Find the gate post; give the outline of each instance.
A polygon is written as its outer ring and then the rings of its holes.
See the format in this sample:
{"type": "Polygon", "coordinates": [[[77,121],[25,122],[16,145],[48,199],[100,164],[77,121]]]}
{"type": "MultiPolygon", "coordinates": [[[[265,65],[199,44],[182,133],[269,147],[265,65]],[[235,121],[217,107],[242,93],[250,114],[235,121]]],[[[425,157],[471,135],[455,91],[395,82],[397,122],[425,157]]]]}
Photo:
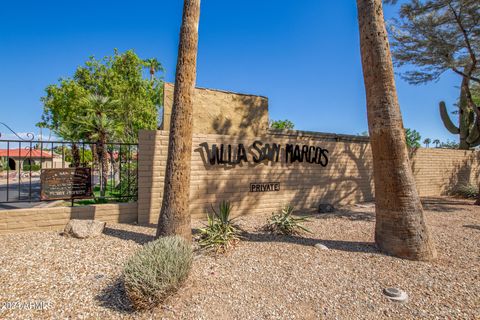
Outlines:
{"type": "Polygon", "coordinates": [[[138,161],[138,223],[143,225],[148,224],[157,224],[160,211],[163,189],[168,143],[168,132],[153,130],[139,130],[138,141],[139,156],[138,161]]]}

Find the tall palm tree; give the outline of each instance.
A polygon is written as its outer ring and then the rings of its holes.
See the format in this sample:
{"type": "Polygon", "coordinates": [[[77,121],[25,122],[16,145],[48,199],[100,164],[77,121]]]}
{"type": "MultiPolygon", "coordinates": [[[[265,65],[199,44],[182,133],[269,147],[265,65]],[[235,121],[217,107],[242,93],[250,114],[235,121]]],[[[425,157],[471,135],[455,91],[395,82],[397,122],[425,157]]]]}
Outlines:
{"type": "Polygon", "coordinates": [[[440,143],[440,140],[439,139],[435,139],[434,141],[433,139],[433,144],[435,144],[435,147],[438,148],[440,143]]]}
{"type": "Polygon", "coordinates": [[[425,223],[422,205],[419,198],[411,168],[405,138],[405,134],[395,86],[394,75],[390,51],[383,13],[382,0],[357,0],[362,63],[367,103],[367,112],[373,159],[376,208],[375,242],[381,250],[398,257],[417,260],[428,260],[436,258],[436,253],[432,239],[425,223]]]}
{"type": "Polygon", "coordinates": [[[100,171],[100,193],[101,197],[105,197],[108,178],[108,157],[107,142],[121,136],[124,131],[124,127],[120,121],[115,116],[112,111],[118,103],[118,102],[107,97],[96,95],[90,95],[81,100],[81,106],[86,114],[77,122],[80,132],[91,141],[96,142],[94,154],[95,152],[100,171]]]}
{"type": "Polygon", "coordinates": [[[71,143],[72,162],[71,165],[73,167],[79,167],[81,162],[80,151],[77,144],[81,138],[80,131],[76,128],[74,123],[70,122],[63,122],[55,131],[56,134],[66,141],[70,141],[71,143]]]}
{"type": "Polygon", "coordinates": [[[145,66],[149,68],[150,77],[150,81],[153,81],[155,73],[160,70],[163,70],[163,68],[159,61],[155,58],[151,58],[149,59],[145,59],[144,62],[145,66]]]}
{"type": "Polygon", "coordinates": [[[171,124],[162,204],[156,236],[180,235],[191,242],[191,220],[189,211],[190,173],[192,146],[193,99],[196,77],[196,66],[198,42],[198,30],[200,11],[200,0],[184,0],[183,13],[177,61],[174,93],[171,120],[171,124]]]}
{"type": "Polygon", "coordinates": [[[424,139],[423,143],[425,144],[426,148],[428,148],[431,142],[431,139],[429,138],[425,138],[427,139],[424,139]]]}

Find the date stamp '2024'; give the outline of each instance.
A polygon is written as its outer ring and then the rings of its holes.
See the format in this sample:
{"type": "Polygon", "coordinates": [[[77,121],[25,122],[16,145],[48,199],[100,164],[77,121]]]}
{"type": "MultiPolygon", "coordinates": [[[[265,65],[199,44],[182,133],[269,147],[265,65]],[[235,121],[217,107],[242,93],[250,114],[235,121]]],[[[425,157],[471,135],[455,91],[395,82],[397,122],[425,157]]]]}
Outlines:
{"type": "Polygon", "coordinates": [[[0,301],[0,311],[9,310],[44,310],[49,309],[52,305],[53,304],[49,301],[0,301]]]}

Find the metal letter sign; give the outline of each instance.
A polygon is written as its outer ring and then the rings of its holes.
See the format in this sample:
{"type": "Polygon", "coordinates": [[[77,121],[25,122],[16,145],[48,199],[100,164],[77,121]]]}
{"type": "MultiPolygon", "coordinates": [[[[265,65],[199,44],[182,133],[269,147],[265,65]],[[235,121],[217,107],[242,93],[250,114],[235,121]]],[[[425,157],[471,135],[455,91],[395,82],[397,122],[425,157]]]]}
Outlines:
{"type": "Polygon", "coordinates": [[[272,182],[268,183],[251,183],[250,186],[250,192],[276,192],[280,191],[280,183],[278,182],[272,182]]]}
{"type": "Polygon", "coordinates": [[[212,144],[210,149],[207,142],[200,145],[205,147],[207,152],[207,161],[212,165],[224,165],[222,164],[235,165],[243,162],[248,163],[251,159],[255,163],[259,163],[265,160],[273,162],[280,162],[280,155],[283,150],[285,155],[283,162],[288,163],[303,162],[311,164],[318,164],[325,168],[328,164],[328,150],[317,146],[290,144],[286,144],[284,148],[279,144],[275,143],[269,144],[256,140],[248,150],[251,150],[250,159],[244,144],[239,144],[235,146],[222,144],[212,144]]]}

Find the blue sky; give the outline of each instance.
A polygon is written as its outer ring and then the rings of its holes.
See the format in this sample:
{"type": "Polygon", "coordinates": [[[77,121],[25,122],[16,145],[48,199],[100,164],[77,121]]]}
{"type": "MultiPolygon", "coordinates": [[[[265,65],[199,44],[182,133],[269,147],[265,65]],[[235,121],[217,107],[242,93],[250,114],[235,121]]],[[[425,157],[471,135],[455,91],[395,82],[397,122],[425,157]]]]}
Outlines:
{"type": "MultiPolygon", "coordinates": [[[[365,98],[359,48],[359,41],[355,1],[334,1],[304,0],[300,1],[258,0],[227,1],[222,0],[202,0],[197,76],[197,86],[263,95],[269,97],[270,117],[274,119],[291,119],[302,130],[356,134],[367,130],[365,98]]],[[[98,57],[112,54],[114,47],[122,51],[133,48],[142,58],[157,57],[166,69],[165,79],[172,82],[174,78],[179,29],[183,1],[96,1],[11,1],[2,3],[0,14],[0,120],[20,132],[36,130],[34,125],[40,118],[43,109],[40,100],[46,86],[56,82],[61,76],[71,76],[77,66],[82,64],[91,55],[98,57]]],[[[452,74],[445,74],[439,82],[418,86],[409,85],[397,77],[397,86],[405,126],[416,129],[425,137],[456,140],[443,126],[438,113],[438,101],[445,100],[450,109],[457,98],[459,78],[452,74]]],[[[386,19],[396,15],[396,7],[385,7],[386,19]]]]}

